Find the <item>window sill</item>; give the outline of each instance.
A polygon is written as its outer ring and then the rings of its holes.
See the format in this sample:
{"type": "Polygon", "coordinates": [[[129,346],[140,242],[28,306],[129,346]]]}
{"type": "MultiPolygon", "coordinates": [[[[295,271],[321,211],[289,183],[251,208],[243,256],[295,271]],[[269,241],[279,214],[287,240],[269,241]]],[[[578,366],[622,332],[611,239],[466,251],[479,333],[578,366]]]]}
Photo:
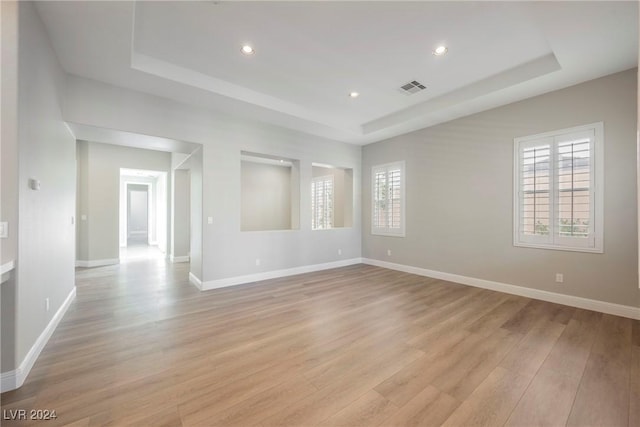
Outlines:
{"type": "Polygon", "coordinates": [[[292,232],[296,232],[300,231],[299,227],[294,229],[278,229],[258,230],[240,230],[241,233],[271,233],[286,232],[284,233],[292,232]]]}
{"type": "Polygon", "coordinates": [[[543,244],[525,243],[521,242],[514,242],[514,247],[520,247],[538,249],[556,250],[561,251],[575,252],[596,253],[602,254],[604,252],[603,248],[576,247],[564,246],[549,245],[543,244]]]}
{"type": "Polygon", "coordinates": [[[323,228],[312,229],[310,230],[314,232],[317,231],[319,232],[324,231],[330,231],[350,229],[354,228],[350,226],[348,227],[341,227],[323,228]]]}
{"type": "Polygon", "coordinates": [[[392,233],[388,232],[372,231],[371,234],[376,236],[395,237],[399,237],[403,238],[405,237],[405,233],[392,233]]]}

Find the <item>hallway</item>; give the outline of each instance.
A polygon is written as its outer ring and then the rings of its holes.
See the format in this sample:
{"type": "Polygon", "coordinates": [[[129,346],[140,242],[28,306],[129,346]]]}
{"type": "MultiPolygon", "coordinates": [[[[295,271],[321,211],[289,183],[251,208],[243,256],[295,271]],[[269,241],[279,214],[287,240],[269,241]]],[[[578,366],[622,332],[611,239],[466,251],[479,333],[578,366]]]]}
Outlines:
{"type": "Polygon", "coordinates": [[[141,244],[137,244],[125,246],[120,248],[119,257],[121,263],[126,263],[134,261],[152,260],[161,261],[165,260],[166,256],[158,247],[143,243],[141,244]]]}

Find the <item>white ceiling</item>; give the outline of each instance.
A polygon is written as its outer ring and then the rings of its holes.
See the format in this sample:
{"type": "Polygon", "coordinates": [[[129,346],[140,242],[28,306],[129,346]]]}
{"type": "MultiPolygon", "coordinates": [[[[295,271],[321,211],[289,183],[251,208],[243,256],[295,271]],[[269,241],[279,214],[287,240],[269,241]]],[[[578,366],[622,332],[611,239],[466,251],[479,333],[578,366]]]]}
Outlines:
{"type": "Polygon", "coordinates": [[[638,60],[638,2],[305,2],[67,2],[45,1],[37,5],[63,68],[69,73],[195,105],[231,113],[346,142],[365,144],[637,66],[638,60]],[[424,84],[428,89],[408,96],[397,88],[414,79],[424,84]],[[448,54],[438,58],[430,52],[441,43],[449,48],[448,54]],[[244,56],[239,49],[248,42],[257,50],[253,56],[244,56]],[[362,95],[354,99],[347,97],[352,90],[362,95]]]}

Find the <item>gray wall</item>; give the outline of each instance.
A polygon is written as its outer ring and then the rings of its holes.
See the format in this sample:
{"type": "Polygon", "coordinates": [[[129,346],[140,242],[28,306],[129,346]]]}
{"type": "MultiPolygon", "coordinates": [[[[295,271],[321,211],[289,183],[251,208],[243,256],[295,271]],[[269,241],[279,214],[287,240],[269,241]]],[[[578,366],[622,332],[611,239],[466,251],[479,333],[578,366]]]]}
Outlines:
{"type": "MultiPolygon", "coordinates": [[[[163,171],[170,175],[171,153],[91,142],[79,141],[79,165],[78,218],[85,214],[87,219],[78,221],[78,260],[87,261],[110,260],[119,259],[119,214],[120,192],[120,168],[163,171]]],[[[170,222],[167,221],[167,236],[170,232],[170,222]]],[[[168,219],[170,214],[170,203],[167,207],[168,219]]]]}
{"type": "Polygon", "coordinates": [[[76,182],[76,260],[84,260],[88,259],[89,249],[89,235],[88,220],[83,220],[83,216],[89,211],[89,186],[87,185],[89,160],[88,159],[88,143],[79,140],[76,145],[76,173],[77,177],[76,182]]]}
{"type": "Polygon", "coordinates": [[[171,255],[174,257],[183,257],[189,255],[190,237],[190,174],[189,170],[175,169],[173,176],[173,199],[172,230],[172,246],[171,255]]]}
{"type": "Polygon", "coordinates": [[[292,171],[290,167],[286,167],[242,160],[241,169],[241,231],[273,230],[284,230],[292,228],[291,216],[292,206],[292,190],[291,181],[292,171]]]}
{"type": "MultiPolygon", "coordinates": [[[[42,23],[31,2],[19,2],[18,83],[18,180],[19,208],[18,240],[15,317],[15,365],[21,363],[35,342],[74,287],[74,262],[75,228],[73,221],[75,214],[75,162],[76,154],[75,139],[62,120],[59,101],[64,80],[62,71],[50,45],[42,23]],[[41,189],[37,192],[28,187],[30,177],[41,181],[41,189]],[[50,299],[50,311],[45,310],[45,297],[50,299]]],[[[4,365],[3,370],[13,368],[4,365]]]]}
{"type": "Polygon", "coordinates": [[[18,123],[17,119],[18,97],[18,55],[17,51],[18,25],[18,8],[16,2],[5,1],[0,2],[2,21],[0,38],[2,67],[1,74],[1,117],[0,136],[2,142],[0,146],[0,181],[1,185],[0,194],[0,221],[5,221],[9,223],[9,229],[8,238],[0,240],[0,265],[15,259],[17,255],[18,199],[18,123]]]}
{"type": "MultiPolygon", "coordinates": [[[[0,87],[1,91],[0,162],[0,221],[5,221],[9,223],[8,239],[0,239],[0,265],[17,259],[18,247],[18,120],[17,116],[18,100],[18,6],[16,2],[0,2],[1,22],[0,26],[1,60],[2,66],[0,87]]],[[[16,295],[15,270],[4,275],[0,284],[0,370],[4,372],[12,370],[17,366],[15,350],[16,314],[15,315],[16,295]]]]}
{"type": "MultiPolygon", "coordinates": [[[[360,177],[361,147],[337,142],[254,121],[237,119],[218,111],[182,104],[174,101],[68,75],[65,103],[65,117],[69,122],[163,137],[202,145],[202,222],[196,225],[192,219],[192,237],[202,236],[202,280],[208,281],[264,272],[356,258],[361,256],[360,195],[360,177]],[[300,205],[298,222],[299,229],[264,232],[244,232],[240,231],[241,155],[242,151],[263,154],[275,157],[299,160],[300,205]],[[311,230],[310,191],[313,163],[330,164],[353,169],[354,183],[354,223],[352,228],[338,228],[320,233],[311,230]],[[259,266],[254,262],[258,258],[262,260],[259,266]],[[208,224],[207,217],[212,217],[212,223],[208,224]],[[202,225],[201,233],[195,229],[202,225]]],[[[192,262],[196,262],[193,247],[200,247],[199,242],[192,242],[192,262]]],[[[192,263],[192,273],[198,269],[192,263]]]]}
{"type": "Polygon", "coordinates": [[[634,69],[463,118],[363,147],[363,236],[362,245],[364,257],[527,287],[633,306],[640,305],[637,262],[638,256],[636,197],[636,73],[634,69]],[[513,218],[513,138],[590,123],[604,121],[605,135],[604,254],[595,254],[514,247],[512,243],[513,218]],[[374,236],[370,233],[371,198],[370,170],[373,165],[398,160],[406,160],[406,238],[374,236]],[[555,273],[564,273],[564,284],[555,284],[555,273]],[[387,249],[391,249],[392,256],[387,256],[387,249]]]}
{"type": "Polygon", "coordinates": [[[203,280],[203,230],[205,218],[203,216],[203,167],[202,163],[203,159],[201,147],[189,157],[191,193],[190,191],[190,225],[191,229],[190,236],[190,273],[196,276],[199,280],[203,280]]]}

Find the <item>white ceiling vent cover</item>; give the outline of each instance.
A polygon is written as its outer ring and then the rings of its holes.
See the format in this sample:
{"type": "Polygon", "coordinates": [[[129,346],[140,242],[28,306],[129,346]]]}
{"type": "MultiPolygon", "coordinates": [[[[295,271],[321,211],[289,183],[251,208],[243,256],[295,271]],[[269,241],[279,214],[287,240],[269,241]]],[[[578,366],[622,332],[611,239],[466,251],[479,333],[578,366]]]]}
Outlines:
{"type": "Polygon", "coordinates": [[[410,95],[421,91],[427,88],[425,86],[419,82],[414,80],[403,85],[398,89],[403,93],[407,95],[410,95]]]}

